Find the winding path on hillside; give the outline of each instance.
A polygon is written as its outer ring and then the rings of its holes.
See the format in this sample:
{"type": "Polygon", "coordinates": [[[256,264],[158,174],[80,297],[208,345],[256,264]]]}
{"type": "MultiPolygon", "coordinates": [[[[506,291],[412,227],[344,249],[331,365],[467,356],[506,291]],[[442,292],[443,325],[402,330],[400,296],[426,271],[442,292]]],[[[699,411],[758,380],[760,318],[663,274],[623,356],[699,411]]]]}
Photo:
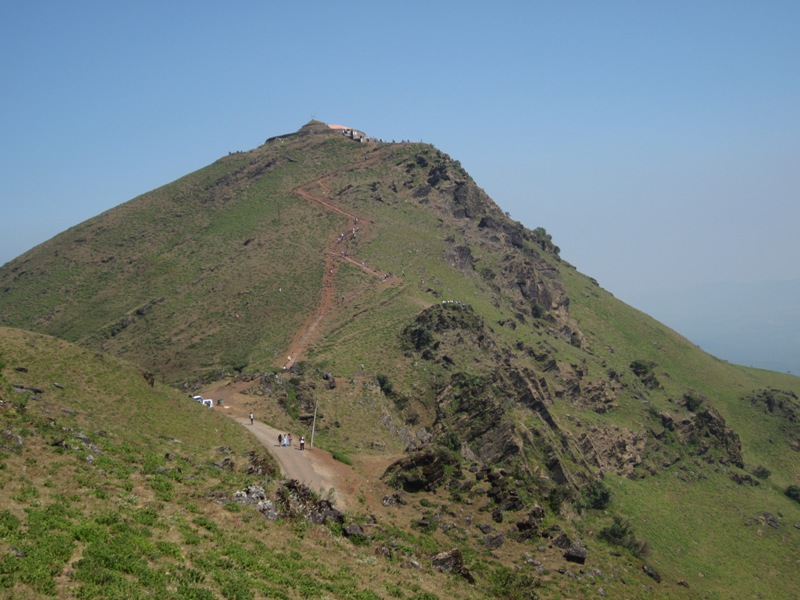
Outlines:
{"type": "Polygon", "coordinates": [[[308,439],[305,450],[299,450],[300,435],[291,431],[282,431],[256,419],[252,426],[248,416],[253,406],[253,396],[246,391],[253,386],[253,382],[237,381],[218,381],[203,390],[203,396],[222,400],[223,404],[214,406],[214,410],[223,413],[234,420],[253,435],[257,440],[276,460],[283,476],[300,481],[323,498],[329,497],[337,508],[344,510],[356,508],[364,495],[380,487],[382,491],[373,496],[368,494],[369,502],[379,502],[382,497],[384,488],[380,482],[380,477],[389,465],[397,459],[397,455],[369,455],[353,457],[356,468],[334,459],[330,453],[318,448],[312,448],[308,439]],[[278,446],[278,435],[282,433],[292,433],[294,439],[291,447],[278,446]]]}
{"type": "Polygon", "coordinates": [[[325,183],[339,173],[362,168],[375,159],[368,159],[339,169],[293,189],[293,193],[305,201],[319,205],[329,211],[345,217],[348,221],[347,229],[343,232],[338,229],[332,233],[324,250],[325,264],[320,299],[315,310],[296,331],[285,354],[286,359],[281,358],[279,364],[284,370],[290,368],[303,355],[319,333],[319,326],[325,318],[336,307],[336,276],[339,266],[345,262],[354,266],[383,284],[393,284],[391,274],[374,269],[363,261],[352,256],[351,242],[357,239],[366,240],[370,239],[370,222],[330,201],[330,190],[325,183]],[[319,187],[319,192],[312,190],[319,187]]]}
{"type": "Polygon", "coordinates": [[[310,447],[307,442],[304,450],[300,450],[299,437],[294,437],[291,447],[278,446],[278,437],[282,432],[264,423],[256,421],[251,425],[248,417],[234,416],[234,419],[249,430],[277,461],[283,474],[288,477],[299,481],[324,498],[329,496],[334,505],[342,509],[347,508],[347,500],[341,491],[345,486],[346,470],[333,464],[334,460],[329,453],[310,447]]]}

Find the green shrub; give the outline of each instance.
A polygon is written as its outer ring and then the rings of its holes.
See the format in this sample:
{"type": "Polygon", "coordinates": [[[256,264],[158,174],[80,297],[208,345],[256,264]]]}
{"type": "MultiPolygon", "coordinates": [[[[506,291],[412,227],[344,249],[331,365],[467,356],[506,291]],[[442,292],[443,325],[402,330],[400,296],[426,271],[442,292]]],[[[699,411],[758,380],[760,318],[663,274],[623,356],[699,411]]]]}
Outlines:
{"type": "Polygon", "coordinates": [[[332,456],[334,459],[347,465],[353,465],[352,460],[344,452],[337,450],[332,451],[332,456]]]}
{"type": "Polygon", "coordinates": [[[377,374],[377,380],[378,384],[381,390],[387,397],[392,395],[394,392],[393,385],[386,375],[382,374],[377,374]]]}
{"type": "Polygon", "coordinates": [[[550,492],[547,498],[547,503],[553,514],[560,514],[561,508],[563,502],[572,500],[574,496],[572,489],[568,485],[564,485],[553,488],[550,492]]]}
{"type": "Polygon", "coordinates": [[[796,485],[789,485],[786,490],[785,493],[787,496],[796,502],[800,503],[800,486],[796,485]]]}
{"type": "Polygon", "coordinates": [[[600,530],[598,537],[606,541],[610,544],[626,548],[635,556],[640,558],[646,556],[649,551],[649,545],[646,541],[637,539],[635,536],[630,522],[614,514],[612,524],[600,530]]]}
{"type": "Polygon", "coordinates": [[[687,392],[684,396],[684,400],[686,408],[691,412],[696,412],[698,408],[702,405],[703,401],[702,397],[698,394],[694,392],[687,392]]]}
{"type": "Polygon", "coordinates": [[[769,478],[771,474],[771,471],[762,465],[757,465],[752,471],[753,475],[760,479],[765,480],[769,478]]]}
{"type": "Polygon", "coordinates": [[[491,574],[490,583],[493,596],[509,600],[537,600],[539,597],[534,588],[539,587],[539,581],[528,573],[524,572],[504,566],[500,566],[491,574]]]}
{"type": "Polygon", "coordinates": [[[7,510],[3,509],[0,513],[0,537],[6,538],[10,534],[14,532],[19,528],[20,522],[19,518],[7,510]]]}
{"type": "Polygon", "coordinates": [[[593,481],[581,490],[581,497],[576,504],[581,508],[603,509],[607,507],[611,499],[611,490],[601,481],[593,481]]]}

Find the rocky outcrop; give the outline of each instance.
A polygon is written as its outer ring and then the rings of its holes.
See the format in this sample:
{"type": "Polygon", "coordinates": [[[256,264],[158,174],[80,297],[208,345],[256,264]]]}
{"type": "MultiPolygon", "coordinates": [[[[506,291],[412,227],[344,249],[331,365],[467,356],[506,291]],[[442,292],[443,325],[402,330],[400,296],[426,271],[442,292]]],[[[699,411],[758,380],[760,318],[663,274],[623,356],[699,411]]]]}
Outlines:
{"type": "Polygon", "coordinates": [[[432,446],[409,454],[392,464],[385,472],[383,477],[389,484],[409,492],[432,491],[441,486],[446,480],[447,467],[455,467],[459,462],[458,458],[453,452],[441,447],[432,446]]]}
{"type": "Polygon", "coordinates": [[[642,463],[647,436],[625,428],[592,426],[588,431],[581,432],[578,438],[578,443],[585,459],[605,473],[626,476],[632,475],[636,467],[642,463]]]}
{"type": "Polygon", "coordinates": [[[343,513],[335,508],[329,500],[320,498],[305,485],[295,480],[284,480],[278,484],[273,497],[269,497],[264,487],[254,484],[233,493],[231,498],[234,503],[252,505],[267,519],[273,521],[279,518],[293,520],[304,520],[319,525],[337,525],[345,537],[356,543],[366,541],[369,537],[360,524],[353,522],[346,523],[347,519],[343,513]]]}
{"type": "Polygon", "coordinates": [[[431,561],[433,567],[437,570],[443,572],[447,572],[459,574],[471,583],[474,583],[474,578],[464,565],[462,551],[457,548],[436,554],[431,561]]]}
{"type": "Polygon", "coordinates": [[[720,453],[719,461],[723,463],[729,463],[740,468],[744,467],[740,440],[738,435],[728,427],[720,414],[713,408],[704,406],[695,413],[680,419],[667,412],[660,413],[662,425],[666,430],[675,432],[682,446],[688,447],[697,455],[704,455],[715,449],[720,453]]]}

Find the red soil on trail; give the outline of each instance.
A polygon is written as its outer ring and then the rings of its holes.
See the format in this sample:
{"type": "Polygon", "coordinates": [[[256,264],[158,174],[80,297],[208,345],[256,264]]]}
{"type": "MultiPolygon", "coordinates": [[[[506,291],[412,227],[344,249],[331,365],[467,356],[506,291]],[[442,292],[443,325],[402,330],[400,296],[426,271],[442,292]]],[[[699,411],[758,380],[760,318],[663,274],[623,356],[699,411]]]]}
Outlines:
{"type": "MultiPolygon", "coordinates": [[[[390,280],[391,274],[377,270],[351,255],[351,242],[357,239],[368,240],[370,236],[369,220],[363,220],[357,215],[331,202],[326,196],[330,196],[330,190],[324,183],[334,174],[330,174],[298,187],[293,190],[296,195],[306,201],[317,204],[332,212],[347,218],[348,222],[347,229],[343,232],[337,230],[333,232],[324,250],[325,258],[325,266],[319,302],[316,309],[295,333],[287,351],[285,361],[281,358],[278,364],[285,369],[290,368],[304,353],[319,334],[320,325],[336,306],[336,276],[339,267],[344,261],[355,266],[376,279],[379,284],[390,280]],[[312,193],[309,188],[319,187],[320,192],[312,193]]],[[[337,172],[364,166],[365,161],[352,166],[337,170],[337,172]]]]}

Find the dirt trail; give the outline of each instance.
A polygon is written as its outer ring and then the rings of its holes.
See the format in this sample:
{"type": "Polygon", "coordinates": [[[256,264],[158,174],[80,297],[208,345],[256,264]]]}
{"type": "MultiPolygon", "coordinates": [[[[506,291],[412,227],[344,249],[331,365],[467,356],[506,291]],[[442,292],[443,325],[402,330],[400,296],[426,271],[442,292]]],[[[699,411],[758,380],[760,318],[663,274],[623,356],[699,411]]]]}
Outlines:
{"type": "Polygon", "coordinates": [[[368,240],[370,236],[370,223],[330,201],[327,197],[331,193],[325,182],[337,173],[363,167],[371,161],[363,161],[353,165],[339,169],[333,173],[298,187],[292,190],[297,196],[309,202],[315,203],[330,211],[347,218],[349,224],[344,232],[338,231],[334,232],[328,242],[324,251],[325,257],[325,265],[320,300],[315,311],[309,316],[295,333],[285,355],[287,359],[279,358],[278,365],[285,369],[290,368],[305,352],[318,333],[319,326],[324,319],[335,307],[336,292],[335,281],[339,267],[344,261],[355,266],[382,283],[389,282],[392,278],[391,274],[380,271],[369,266],[363,261],[351,256],[351,243],[358,239],[368,240]],[[317,193],[313,193],[308,189],[316,186],[321,190],[317,193]]]}
{"type": "Polygon", "coordinates": [[[282,473],[286,476],[304,483],[311,490],[319,493],[322,498],[330,496],[335,506],[341,509],[346,509],[349,503],[341,490],[345,489],[348,476],[347,469],[338,468],[333,464],[334,460],[327,452],[309,447],[309,441],[306,442],[305,450],[300,449],[299,436],[293,436],[292,446],[278,446],[278,436],[285,433],[257,420],[251,425],[248,417],[233,416],[235,420],[250,430],[256,438],[273,456],[279,464],[282,473]]]}
{"type": "MultiPolygon", "coordinates": [[[[359,471],[334,459],[329,453],[310,446],[310,440],[306,440],[306,450],[299,450],[299,436],[292,432],[283,432],[256,420],[251,426],[247,407],[252,405],[252,398],[241,393],[253,383],[239,382],[235,383],[222,383],[204,390],[204,395],[223,400],[223,406],[214,409],[221,410],[251,431],[261,444],[275,457],[284,475],[302,482],[323,496],[330,494],[335,505],[341,509],[354,508],[356,499],[372,504],[381,493],[374,493],[381,488],[380,475],[397,456],[367,456],[354,459],[359,471]],[[293,447],[282,447],[277,444],[280,433],[292,433],[293,447]]],[[[318,334],[321,322],[336,306],[336,276],[339,266],[345,262],[354,266],[374,278],[379,285],[394,285],[398,283],[390,274],[380,271],[351,255],[352,247],[357,242],[370,239],[370,223],[328,200],[331,193],[325,182],[338,173],[363,168],[376,159],[368,159],[342,168],[294,189],[293,193],[305,201],[317,204],[330,211],[346,218],[348,223],[344,230],[333,231],[324,250],[325,267],[318,306],[295,333],[285,356],[276,365],[288,369],[301,357],[318,334]]]]}
{"type": "Polygon", "coordinates": [[[257,420],[251,426],[248,415],[254,398],[242,392],[252,386],[253,382],[218,382],[203,390],[203,396],[223,400],[223,406],[215,406],[213,410],[222,411],[250,431],[263,446],[277,461],[284,476],[302,482],[323,497],[330,496],[335,506],[341,510],[356,508],[359,496],[367,498],[367,502],[371,505],[379,502],[386,490],[379,480],[382,473],[398,457],[394,455],[353,457],[356,469],[336,460],[327,451],[310,447],[310,440],[306,439],[306,450],[300,451],[299,446],[300,435],[290,431],[282,431],[257,420]],[[278,434],[292,433],[293,443],[291,447],[278,446],[278,434]]]}

